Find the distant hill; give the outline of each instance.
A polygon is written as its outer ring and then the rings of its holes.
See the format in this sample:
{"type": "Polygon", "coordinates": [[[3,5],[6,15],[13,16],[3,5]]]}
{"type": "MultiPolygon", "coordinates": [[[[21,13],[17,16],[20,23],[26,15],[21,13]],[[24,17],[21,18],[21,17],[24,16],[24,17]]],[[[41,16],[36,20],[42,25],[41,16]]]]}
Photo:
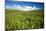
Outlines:
{"type": "MultiPolygon", "coordinates": [[[[41,9],[37,10],[30,10],[27,12],[35,12],[40,11],[38,12],[44,11],[44,9],[41,9]]],[[[12,9],[5,9],[5,11],[21,11],[23,10],[12,9]]]]}

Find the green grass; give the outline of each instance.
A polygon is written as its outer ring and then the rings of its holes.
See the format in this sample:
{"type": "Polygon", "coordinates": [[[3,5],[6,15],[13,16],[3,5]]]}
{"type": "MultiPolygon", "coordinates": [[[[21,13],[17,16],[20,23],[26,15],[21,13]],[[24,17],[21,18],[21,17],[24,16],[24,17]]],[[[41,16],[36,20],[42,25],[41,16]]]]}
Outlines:
{"type": "Polygon", "coordinates": [[[7,31],[10,30],[15,30],[13,29],[18,30],[20,30],[23,29],[21,30],[26,29],[37,29],[44,28],[44,11],[42,10],[37,10],[27,11],[23,11],[19,10],[21,11],[17,10],[6,9],[5,13],[6,21],[5,19],[6,23],[6,29],[7,31]]]}

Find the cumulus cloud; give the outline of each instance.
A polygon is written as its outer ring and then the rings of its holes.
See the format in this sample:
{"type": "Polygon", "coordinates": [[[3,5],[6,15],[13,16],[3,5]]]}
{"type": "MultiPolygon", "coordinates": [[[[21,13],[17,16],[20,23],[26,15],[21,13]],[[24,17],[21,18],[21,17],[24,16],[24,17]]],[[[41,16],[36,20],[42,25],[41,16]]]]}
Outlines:
{"type": "Polygon", "coordinates": [[[38,10],[40,8],[38,8],[34,6],[33,5],[33,10],[38,10]]]}
{"type": "Polygon", "coordinates": [[[30,6],[24,6],[16,5],[10,6],[6,5],[6,9],[15,9],[24,11],[35,10],[39,9],[40,8],[36,8],[34,5],[34,7],[30,6]]]}
{"type": "Polygon", "coordinates": [[[14,9],[16,8],[9,5],[6,5],[6,9],[14,9]]]}
{"type": "Polygon", "coordinates": [[[8,9],[13,8],[11,6],[7,5],[6,4],[6,9],[8,9]]]}
{"type": "Polygon", "coordinates": [[[26,6],[22,6],[18,5],[14,8],[16,9],[24,11],[28,11],[32,9],[32,7],[26,6]]]}

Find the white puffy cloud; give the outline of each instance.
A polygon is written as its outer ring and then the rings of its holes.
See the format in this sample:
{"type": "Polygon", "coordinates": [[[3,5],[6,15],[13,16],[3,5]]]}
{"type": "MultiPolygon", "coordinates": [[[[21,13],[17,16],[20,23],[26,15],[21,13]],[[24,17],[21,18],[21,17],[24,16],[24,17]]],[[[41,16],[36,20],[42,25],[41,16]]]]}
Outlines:
{"type": "Polygon", "coordinates": [[[35,10],[39,9],[40,8],[36,8],[34,5],[34,7],[30,6],[24,6],[16,5],[10,6],[6,5],[6,9],[15,9],[24,11],[35,10]]]}
{"type": "Polygon", "coordinates": [[[6,9],[14,9],[16,8],[8,5],[7,6],[6,4],[6,9]]]}
{"type": "Polygon", "coordinates": [[[7,9],[13,8],[12,7],[8,5],[5,6],[6,8],[7,9]]]}
{"type": "Polygon", "coordinates": [[[26,8],[32,8],[32,6],[23,6],[26,8]]]}
{"type": "Polygon", "coordinates": [[[38,10],[40,8],[38,8],[34,6],[33,5],[33,10],[38,10]]]}
{"type": "Polygon", "coordinates": [[[23,11],[27,11],[31,10],[32,7],[27,6],[23,6],[17,5],[15,9],[22,10],[23,11]]]}

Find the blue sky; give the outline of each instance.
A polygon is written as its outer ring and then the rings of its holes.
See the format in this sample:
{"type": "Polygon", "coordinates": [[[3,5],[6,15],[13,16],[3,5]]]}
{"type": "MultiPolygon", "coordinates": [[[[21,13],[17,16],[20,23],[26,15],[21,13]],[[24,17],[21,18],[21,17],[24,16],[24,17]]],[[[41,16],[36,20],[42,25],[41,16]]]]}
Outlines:
{"type": "Polygon", "coordinates": [[[34,2],[27,2],[21,1],[9,0],[4,1],[7,2],[5,4],[7,9],[8,8],[19,9],[17,8],[22,9],[23,8],[24,9],[28,9],[26,10],[31,9],[40,9],[44,8],[44,3],[34,2]]]}

